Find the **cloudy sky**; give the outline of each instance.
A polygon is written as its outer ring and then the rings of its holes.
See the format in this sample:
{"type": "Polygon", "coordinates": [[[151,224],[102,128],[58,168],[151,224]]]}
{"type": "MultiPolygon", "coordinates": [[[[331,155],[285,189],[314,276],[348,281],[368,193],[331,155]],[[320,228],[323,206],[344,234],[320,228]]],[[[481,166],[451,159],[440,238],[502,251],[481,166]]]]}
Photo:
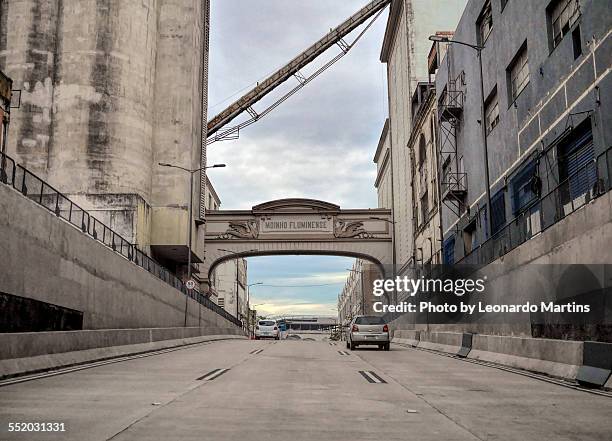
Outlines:
{"type": "MultiPolygon", "coordinates": [[[[209,163],[224,162],[229,168],[211,171],[210,178],[221,198],[223,209],[246,209],[265,201],[289,197],[301,197],[325,200],[347,208],[376,207],[375,168],[372,160],[386,114],[386,83],[384,66],[378,61],[387,15],[386,10],[349,54],[262,120],[242,131],[240,139],[212,144],[209,148],[209,163]]],[[[366,4],[368,0],[212,0],[211,5],[211,48],[209,72],[209,119],[329,31],[366,4]]],[[[353,261],[344,257],[281,256],[249,258],[249,282],[265,282],[263,286],[252,286],[251,304],[264,303],[256,308],[267,314],[295,313],[333,315],[337,297],[353,261]]],[[[294,79],[253,107],[260,111],[296,84],[294,79]]],[[[319,61],[302,72],[307,74],[338,53],[340,49],[333,47],[319,61]]],[[[351,42],[355,32],[345,40],[351,42]]]]}

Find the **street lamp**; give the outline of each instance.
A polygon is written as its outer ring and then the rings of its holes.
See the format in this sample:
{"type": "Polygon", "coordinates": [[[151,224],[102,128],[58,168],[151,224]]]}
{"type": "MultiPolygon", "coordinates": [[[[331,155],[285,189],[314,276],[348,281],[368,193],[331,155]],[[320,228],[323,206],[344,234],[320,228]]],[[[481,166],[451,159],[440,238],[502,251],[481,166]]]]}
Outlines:
{"type": "MultiPolygon", "coordinates": [[[[237,258],[236,260],[236,318],[239,319],[239,266],[239,262],[237,258]]],[[[234,251],[226,249],[219,249],[219,251],[228,252],[226,253],[235,254],[239,254],[257,252],[258,250],[253,249],[245,251],[234,251]]]]}
{"type": "Polygon", "coordinates": [[[437,35],[428,36],[430,41],[441,43],[456,44],[466,46],[476,51],[479,62],[481,102],[481,125],[483,141],[483,158],[484,162],[485,178],[487,205],[487,224],[489,237],[493,236],[490,185],[489,169],[488,154],[488,148],[486,128],[485,98],[484,93],[482,57],[482,51],[485,46],[481,46],[459,41],[449,39],[448,37],[437,35]]]}
{"type": "MultiPolygon", "coordinates": [[[[188,256],[187,279],[189,282],[191,279],[191,264],[192,242],[192,222],[193,200],[193,179],[194,173],[211,168],[219,168],[226,167],[226,164],[215,164],[211,166],[196,168],[198,169],[190,169],[180,166],[167,163],[158,163],[159,166],[179,169],[189,173],[190,175],[189,210],[188,221],[189,225],[188,242],[188,256]]],[[[185,328],[187,325],[188,296],[186,296],[185,304],[184,323],[185,328]]],[[[200,327],[201,313],[201,305],[200,307],[200,315],[198,324],[200,327]]]]}

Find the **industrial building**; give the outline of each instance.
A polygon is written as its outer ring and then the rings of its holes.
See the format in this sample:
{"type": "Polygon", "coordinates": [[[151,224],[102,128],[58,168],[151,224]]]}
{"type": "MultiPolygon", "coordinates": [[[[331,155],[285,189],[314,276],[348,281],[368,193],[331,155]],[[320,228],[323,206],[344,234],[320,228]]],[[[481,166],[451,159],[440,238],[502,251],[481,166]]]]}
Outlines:
{"type": "Polygon", "coordinates": [[[470,0],[450,43],[440,42],[439,46],[448,46],[446,55],[440,64],[435,83],[438,117],[443,211],[444,263],[472,263],[485,264],[493,262],[552,227],[545,243],[515,263],[523,264],[539,257],[548,262],[610,262],[609,257],[593,233],[585,230],[582,216],[572,216],[583,207],[591,204],[590,211],[609,210],[609,204],[601,196],[610,189],[612,130],[609,121],[611,91],[610,70],[611,27],[608,3],[591,0],[511,1],[470,0]],[[572,239],[578,240],[571,248],[571,255],[562,252],[572,239]],[[555,225],[564,219],[563,234],[555,225]],[[479,70],[479,56],[482,62],[482,78],[479,70]]]}
{"type": "MultiPolygon", "coordinates": [[[[189,175],[178,168],[160,167],[159,162],[195,169],[205,165],[209,0],[73,1],[50,0],[29,2],[9,1],[0,5],[0,66],[13,80],[12,88],[21,91],[21,108],[13,116],[6,151],[17,162],[53,186],[124,238],[179,275],[186,271],[189,222],[199,225],[204,215],[205,201],[195,207],[193,219],[188,219],[189,175]]],[[[203,234],[198,227],[193,237],[192,263],[203,259],[203,234]]],[[[197,173],[193,198],[197,201],[204,195],[205,175],[197,173]]]]}

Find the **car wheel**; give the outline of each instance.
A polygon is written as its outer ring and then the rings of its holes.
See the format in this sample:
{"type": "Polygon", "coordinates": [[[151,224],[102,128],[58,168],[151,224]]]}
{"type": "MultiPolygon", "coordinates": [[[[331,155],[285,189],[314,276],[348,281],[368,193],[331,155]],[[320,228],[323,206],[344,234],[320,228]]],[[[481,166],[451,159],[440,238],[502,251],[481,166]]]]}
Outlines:
{"type": "Polygon", "coordinates": [[[384,345],[378,345],[378,347],[381,351],[384,347],[384,345]]]}
{"type": "Polygon", "coordinates": [[[384,346],[384,350],[387,351],[391,350],[390,349],[390,343],[386,343],[384,346]]]}

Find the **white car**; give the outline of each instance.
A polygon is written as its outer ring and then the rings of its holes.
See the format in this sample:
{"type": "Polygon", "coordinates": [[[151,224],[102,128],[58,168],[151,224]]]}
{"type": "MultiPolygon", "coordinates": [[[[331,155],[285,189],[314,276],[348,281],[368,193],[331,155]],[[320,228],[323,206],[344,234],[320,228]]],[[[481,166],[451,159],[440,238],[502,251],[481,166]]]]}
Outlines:
{"type": "Polygon", "coordinates": [[[346,347],[353,350],[359,345],[377,345],[381,350],[390,351],[390,343],[389,328],[382,317],[376,316],[371,316],[361,315],[355,317],[351,322],[347,336],[346,347]]]}
{"type": "Polygon", "coordinates": [[[256,340],[264,338],[274,338],[275,340],[279,340],[280,336],[279,326],[275,320],[259,320],[255,328],[255,338],[256,340]]]}

